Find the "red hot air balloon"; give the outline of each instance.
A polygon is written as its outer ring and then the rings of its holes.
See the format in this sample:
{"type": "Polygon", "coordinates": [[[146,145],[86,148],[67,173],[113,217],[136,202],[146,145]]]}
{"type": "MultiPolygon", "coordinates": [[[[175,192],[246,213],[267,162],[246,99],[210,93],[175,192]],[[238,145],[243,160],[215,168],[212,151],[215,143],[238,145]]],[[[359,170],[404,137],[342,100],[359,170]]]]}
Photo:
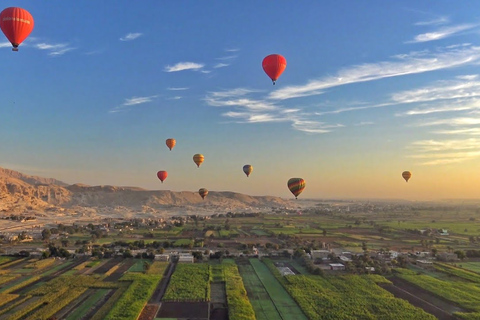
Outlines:
{"type": "Polygon", "coordinates": [[[10,7],[3,10],[0,14],[0,27],[3,32],[7,38],[12,44],[13,48],[11,49],[14,51],[18,51],[18,47],[28,36],[32,31],[34,27],[34,20],[31,14],[27,10],[17,7],[10,7]]]}
{"type": "Polygon", "coordinates": [[[166,144],[167,146],[170,150],[171,151],[174,147],[176,144],[176,140],[172,138],[170,138],[166,140],[166,144]]]}
{"type": "Polygon", "coordinates": [[[276,80],[278,79],[285,69],[287,64],[286,59],[282,56],[278,54],[272,54],[270,55],[269,55],[263,59],[262,66],[266,74],[271,78],[274,85],[275,85],[276,80]]]}
{"type": "Polygon", "coordinates": [[[167,178],[168,174],[167,171],[158,171],[157,173],[157,177],[159,178],[162,183],[163,183],[163,181],[167,178]]]}

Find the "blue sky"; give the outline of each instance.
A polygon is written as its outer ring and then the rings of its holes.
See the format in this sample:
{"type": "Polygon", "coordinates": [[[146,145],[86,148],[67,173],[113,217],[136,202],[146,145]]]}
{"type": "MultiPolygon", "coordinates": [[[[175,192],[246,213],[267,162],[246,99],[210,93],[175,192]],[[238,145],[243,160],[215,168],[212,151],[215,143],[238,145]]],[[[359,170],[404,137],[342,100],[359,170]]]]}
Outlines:
{"type": "Polygon", "coordinates": [[[1,166],[31,174],[52,177],[71,183],[127,185],[151,189],[232,191],[255,195],[291,196],[285,184],[290,177],[302,177],[308,182],[302,198],[351,197],[425,199],[477,197],[480,150],[480,77],[480,3],[472,1],[361,1],[209,1],[99,1],[3,1],[3,7],[18,6],[30,11],[35,20],[35,28],[17,52],[12,52],[6,38],[0,44],[0,58],[3,62],[3,75],[0,79],[0,115],[4,121],[0,128],[1,166]],[[270,53],[282,54],[287,60],[287,68],[274,87],[261,68],[261,60],[270,53]],[[191,158],[196,153],[204,153],[205,161],[198,170],[191,158]],[[169,176],[162,185],[155,176],[158,170],[168,170],[169,176]],[[171,137],[177,139],[177,146],[170,153],[164,140],[171,137]],[[254,166],[253,174],[247,179],[241,169],[247,163],[254,166]],[[412,178],[407,185],[400,176],[403,170],[412,170],[412,178]]]}

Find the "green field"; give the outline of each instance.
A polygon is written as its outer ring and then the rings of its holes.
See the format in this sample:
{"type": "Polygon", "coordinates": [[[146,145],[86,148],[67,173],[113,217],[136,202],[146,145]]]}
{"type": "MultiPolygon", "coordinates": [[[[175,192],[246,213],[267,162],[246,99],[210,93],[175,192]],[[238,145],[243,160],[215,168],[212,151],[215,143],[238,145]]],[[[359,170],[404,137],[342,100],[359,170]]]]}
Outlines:
{"type": "Polygon", "coordinates": [[[251,303],[253,308],[255,312],[256,320],[282,319],[280,315],[262,283],[255,272],[255,271],[251,265],[238,265],[238,268],[241,275],[251,303]]]}
{"type": "Polygon", "coordinates": [[[89,296],[87,300],[83,301],[80,306],[79,306],[71,313],[66,318],[66,320],[75,320],[80,319],[88,313],[102,297],[106,295],[110,290],[111,289],[97,289],[93,294],[89,296]]]}
{"type": "Polygon", "coordinates": [[[266,265],[258,259],[250,259],[249,261],[258,277],[265,288],[279,314],[281,319],[289,320],[290,319],[302,320],[303,319],[307,320],[307,318],[297,304],[283,287],[272,274],[266,265]]]}
{"type": "Polygon", "coordinates": [[[458,266],[465,269],[470,270],[475,272],[480,273],[480,262],[460,262],[456,264],[458,266]]]}
{"type": "Polygon", "coordinates": [[[210,301],[210,285],[211,273],[209,264],[178,264],[171,278],[163,299],[165,301],[210,301]]]}

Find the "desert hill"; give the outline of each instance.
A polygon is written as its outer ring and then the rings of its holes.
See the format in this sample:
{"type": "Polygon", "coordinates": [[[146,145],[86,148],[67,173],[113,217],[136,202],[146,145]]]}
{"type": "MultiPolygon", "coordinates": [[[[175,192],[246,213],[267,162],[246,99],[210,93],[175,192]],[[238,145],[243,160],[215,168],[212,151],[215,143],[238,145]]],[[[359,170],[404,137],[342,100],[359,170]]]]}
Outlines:
{"type": "Polygon", "coordinates": [[[231,192],[224,191],[220,192],[210,191],[205,201],[195,192],[185,191],[177,192],[166,190],[147,190],[135,187],[123,187],[106,185],[98,186],[90,186],[82,184],[69,185],[56,179],[31,176],[12,170],[0,168],[0,212],[7,213],[18,213],[30,210],[43,211],[82,211],[82,208],[99,212],[115,211],[160,213],[161,211],[190,213],[192,211],[218,211],[222,210],[235,211],[256,208],[287,207],[292,205],[292,201],[272,196],[252,196],[231,192]]]}

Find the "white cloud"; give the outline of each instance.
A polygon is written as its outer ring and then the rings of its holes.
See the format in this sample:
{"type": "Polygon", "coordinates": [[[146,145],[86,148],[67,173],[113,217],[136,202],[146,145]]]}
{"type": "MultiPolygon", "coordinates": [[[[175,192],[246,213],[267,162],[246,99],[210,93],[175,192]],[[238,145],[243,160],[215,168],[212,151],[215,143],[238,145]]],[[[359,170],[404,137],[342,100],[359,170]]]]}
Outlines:
{"type": "Polygon", "coordinates": [[[480,125],[480,118],[462,117],[458,118],[456,118],[438,119],[434,120],[426,121],[425,120],[416,124],[415,126],[419,127],[432,126],[437,126],[441,125],[454,126],[476,125],[480,125]]]}
{"type": "Polygon", "coordinates": [[[41,50],[46,50],[51,52],[47,53],[52,56],[55,56],[62,55],[67,52],[76,49],[67,45],[69,44],[52,44],[42,43],[38,43],[34,45],[34,47],[41,50]]]}
{"type": "Polygon", "coordinates": [[[190,62],[180,62],[172,66],[166,66],[165,68],[165,72],[175,72],[187,70],[192,70],[197,71],[203,68],[205,64],[190,62]]]}
{"type": "Polygon", "coordinates": [[[224,50],[227,52],[237,52],[241,50],[237,48],[236,48],[229,48],[224,50]]]}
{"type": "Polygon", "coordinates": [[[452,26],[443,28],[434,32],[431,32],[417,35],[412,41],[409,41],[409,43],[415,43],[433,41],[445,38],[456,34],[463,31],[471,29],[477,26],[478,25],[470,24],[461,24],[463,25],[452,26]]]}
{"type": "Polygon", "coordinates": [[[143,35],[142,33],[129,33],[124,36],[118,39],[121,41],[130,41],[134,40],[143,35]]]}
{"type": "Polygon", "coordinates": [[[367,121],[363,121],[365,122],[360,122],[354,125],[357,126],[364,126],[373,125],[374,123],[375,122],[367,121]]]}
{"type": "Polygon", "coordinates": [[[409,156],[410,158],[424,160],[424,161],[419,164],[426,165],[435,165],[457,163],[480,157],[480,139],[468,138],[470,139],[456,140],[423,140],[414,142],[408,147],[413,150],[415,154],[409,156]]]}
{"type": "Polygon", "coordinates": [[[129,109],[125,107],[127,107],[142,104],[151,102],[157,97],[159,96],[155,95],[154,96],[140,97],[138,97],[126,98],[123,104],[119,106],[112,108],[114,109],[109,110],[109,113],[114,113],[127,111],[129,109]]]}
{"type": "Polygon", "coordinates": [[[1,43],[0,44],[0,48],[8,48],[12,47],[12,44],[9,42],[3,42],[1,43]]]}
{"type": "Polygon", "coordinates": [[[290,86],[275,90],[269,96],[270,99],[282,100],[287,99],[321,94],[325,89],[343,85],[405,75],[414,74],[455,67],[480,61],[480,47],[470,46],[452,49],[446,49],[432,53],[424,51],[400,55],[395,56],[396,61],[386,61],[375,63],[370,63],[354,66],[341,70],[334,76],[325,77],[317,80],[311,80],[306,85],[290,86]]]}
{"type": "Polygon", "coordinates": [[[228,55],[230,56],[228,56],[218,58],[215,59],[219,60],[230,60],[234,59],[238,57],[237,55],[228,55]]]}
{"type": "Polygon", "coordinates": [[[124,103],[122,104],[125,106],[129,106],[134,105],[141,104],[145,103],[150,102],[155,98],[158,96],[149,96],[147,97],[138,97],[126,98],[124,103]]]}
{"type": "Polygon", "coordinates": [[[221,63],[216,64],[213,68],[220,68],[229,66],[229,64],[221,63]]]}
{"type": "Polygon", "coordinates": [[[178,100],[182,98],[181,96],[176,96],[168,98],[168,100],[178,100]]]}
{"type": "Polygon", "coordinates": [[[449,22],[449,19],[446,17],[438,17],[430,20],[422,21],[413,24],[419,26],[438,25],[445,24],[449,22]]]}
{"type": "Polygon", "coordinates": [[[314,114],[301,113],[301,109],[297,108],[282,108],[273,102],[266,99],[258,99],[250,98],[249,95],[261,93],[261,91],[253,90],[242,88],[215,92],[210,92],[205,99],[207,104],[214,107],[228,107],[236,109],[221,114],[222,116],[234,119],[236,123],[259,123],[282,122],[290,122],[294,129],[300,131],[307,133],[314,133],[316,134],[330,132],[332,128],[337,128],[342,126],[337,124],[331,125],[316,120],[314,114]]]}
{"type": "Polygon", "coordinates": [[[442,130],[433,131],[433,133],[437,134],[450,135],[480,135],[480,128],[462,128],[458,129],[442,130]]]}
{"type": "Polygon", "coordinates": [[[172,91],[180,91],[187,90],[190,88],[186,87],[171,87],[167,88],[167,90],[172,91]]]}

